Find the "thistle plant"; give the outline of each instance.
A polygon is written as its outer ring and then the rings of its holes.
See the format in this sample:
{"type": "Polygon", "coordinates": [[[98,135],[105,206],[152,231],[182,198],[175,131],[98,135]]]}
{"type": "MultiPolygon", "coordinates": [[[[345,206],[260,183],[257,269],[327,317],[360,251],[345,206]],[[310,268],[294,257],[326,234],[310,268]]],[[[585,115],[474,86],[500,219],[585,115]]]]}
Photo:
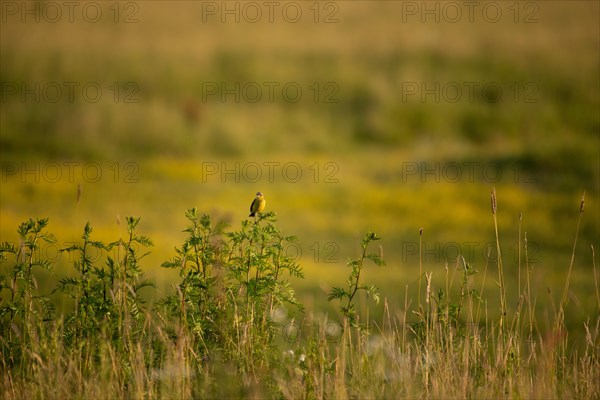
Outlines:
{"type": "Polygon", "coordinates": [[[206,351],[207,343],[214,343],[219,341],[218,321],[224,310],[222,292],[216,288],[223,288],[217,271],[222,265],[222,254],[220,250],[219,241],[225,225],[222,221],[213,225],[209,214],[200,215],[196,207],[186,211],[186,216],[190,225],[183,231],[189,234],[181,247],[175,249],[177,255],[172,259],[163,263],[161,267],[179,270],[180,283],[176,286],[177,294],[169,295],[158,304],[179,321],[179,332],[170,332],[174,335],[182,335],[186,333],[191,333],[195,343],[204,347],[202,353],[206,351]]]}
{"type": "Polygon", "coordinates": [[[190,335],[196,354],[208,355],[215,349],[225,350],[226,356],[237,359],[242,369],[252,368],[255,363],[264,358],[264,353],[273,343],[274,326],[270,317],[273,307],[285,304],[300,306],[290,285],[284,278],[284,273],[302,278],[302,272],[296,260],[285,254],[287,244],[294,241],[295,237],[283,235],[275,225],[275,216],[273,212],[259,214],[255,221],[243,220],[239,231],[224,232],[225,224],[218,222],[213,224],[208,214],[200,215],[196,209],[190,209],[185,213],[190,225],[185,230],[189,235],[181,247],[176,249],[177,256],[162,264],[164,268],[179,269],[180,282],[175,288],[177,293],[166,297],[160,304],[166,315],[179,321],[179,332],[170,331],[176,338],[190,335]]]}
{"type": "Polygon", "coordinates": [[[119,337],[130,339],[132,334],[139,335],[143,329],[143,313],[142,306],[144,302],[140,296],[140,289],[153,285],[143,277],[143,273],[141,269],[140,260],[149,254],[149,252],[140,253],[140,249],[152,246],[152,242],[148,237],[137,234],[136,228],[140,221],[140,217],[127,217],[127,240],[120,239],[107,245],[107,250],[116,249],[117,257],[107,256],[107,262],[110,293],[114,300],[117,312],[118,332],[119,337]]]}
{"type": "Polygon", "coordinates": [[[45,231],[48,223],[48,218],[34,220],[30,219],[18,227],[19,246],[6,242],[0,246],[0,260],[7,261],[10,254],[14,257],[14,263],[10,269],[10,279],[0,276],[0,289],[9,291],[8,296],[0,301],[0,318],[2,322],[0,330],[0,336],[4,338],[2,342],[2,356],[11,365],[19,364],[26,369],[31,349],[31,341],[38,337],[39,329],[44,323],[52,318],[54,308],[48,296],[40,292],[34,273],[37,269],[51,270],[51,264],[41,250],[41,243],[52,243],[56,241],[54,235],[45,231]]]}
{"type": "Polygon", "coordinates": [[[380,300],[380,296],[375,286],[371,284],[361,284],[360,277],[363,266],[366,259],[370,260],[378,266],[384,266],[385,263],[380,254],[367,252],[368,244],[381,239],[374,232],[368,232],[361,242],[361,254],[359,258],[355,259],[348,259],[347,266],[352,268],[347,282],[348,288],[334,287],[328,297],[328,301],[338,300],[341,304],[339,309],[353,327],[358,325],[354,299],[356,295],[359,291],[363,291],[378,304],[380,300]]]}
{"type": "MultiPolygon", "coordinates": [[[[135,343],[142,337],[146,323],[144,303],[140,295],[141,289],[153,285],[145,279],[139,262],[147,253],[141,253],[137,249],[152,246],[150,238],[135,233],[140,218],[127,217],[127,240],[120,239],[107,245],[102,242],[91,239],[92,227],[87,223],[81,237],[82,241],[60,250],[72,257],[75,274],[61,278],[54,292],[62,293],[74,301],[74,310],[65,316],[63,334],[66,345],[77,353],[81,360],[79,368],[85,369],[95,364],[102,347],[109,343],[114,345],[115,354],[121,364],[126,365],[130,362],[135,343]],[[114,250],[114,255],[109,254],[114,250]],[[103,260],[107,261],[102,265],[103,260]]],[[[117,379],[124,384],[129,378],[126,367],[117,379]]]]}
{"type": "Polygon", "coordinates": [[[74,259],[73,266],[77,275],[60,279],[58,286],[55,290],[63,293],[75,301],[74,312],[67,316],[65,323],[65,338],[70,342],[78,343],[84,338],[95,337],[101,330],[102,323],[110,314],[112,303],[104,269],[94,267],[91,250],[100,254],[108,248],[103,242],[91,240],[92,226],[87,222],[81,237],[84,243],[75,243],[61,251],[71,255],[74,259]]]}

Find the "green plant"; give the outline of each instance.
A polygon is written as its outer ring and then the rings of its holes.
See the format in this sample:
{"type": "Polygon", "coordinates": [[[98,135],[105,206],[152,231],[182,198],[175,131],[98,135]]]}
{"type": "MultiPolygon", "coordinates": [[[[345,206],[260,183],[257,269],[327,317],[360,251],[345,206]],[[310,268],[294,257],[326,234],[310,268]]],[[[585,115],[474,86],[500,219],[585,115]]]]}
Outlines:
{"type": "Polygon", "coordinates": [[[338,301],[345,320],[340,335],[330,336],[327,316],[310,318],[311,333],[305,340],[286,343],[276,340],[277,328],[282,326],[273,311],[282,306],[302,307],[284,277],[290,275],[303,276],[298,261],[286,255],[286,246],[296,238],[281,234],[272,212],[263,214],[255,221],[242,221],[240,229],[226,232],[224,223],[213,223],[209,215],[187,210],[187,236],[174,258],[162,265],[180,272],[173,293],[159,298],[156,308],[146,308],[139,290],[147,286],[140,263],[151,240],[137,233],[139,218],[127,218],[127,237],[107,244],[93,240],[90,223],[85,226],[80,241],[62,250],[73,257],[71,275],[61,278],[52,296],[45,296],[37,286],[38,274],[53,265],[40,248],[40,242],[56,240],[46,230],[46,220],[29,220],[19,226],[20,245],[5,243],[0,246],[2,331],[1,388],[2,398],[204,398],[252,397],[297,398],[386,398],[390,397],[471,398],[485,397],[596,398],[600,393],[596,374],[600,367],[597,344],[600,338],[600,318],[591,316],[581,324],[582,342],[571,338],[578,330],[563,323],[565,301],[550,322],[538,317],[530,281],[527,236],[524,245],[525,266],[528,272],[525,292],[517,299],[506,294],[508,304],[518,304],[516,309],[507,308],[507,315],[488,315],[488,300],[503,293],[473,289],[477,269],[460,256],[454,266],[445,265],[445,278],[435,275],[435,270],[425,272],[426,289],[423,304],[412,303],[407,285],[404,305],[393,308],[385,297],[381,322],[370,318],[368,299],[365,318],[359,321],[356,305],[361,292],[376,301],[380,298],[373,285],[363,283],[365,259],[383,266],[381,255],[368,251],[378,235],[368,232],[361,242],[361,256],[347,261],[351,268],[347,288],[334,288],[329,298],[338,301]],[[51,311],[54,301],[64,300],[71,306],[65,314],[51,311]],[[529,302],[529,321],[520,316],[524,301],[529,302]],[[555,335],[559,323],[562,336],[555,335]]]}
{"type": "Polygon", "coordinates": [[[350,324],[355,327],[358,323],[354,300],[356,295],[359,291],[363,291],[378,304],[380,300],[380,296],[375,285],[360,282],[360,277],[365,259],[369,259],[378,266],[386,265],[380,254],[366,252],[369,244],[380,239],[374,232],[368,232],[361,242],[361,254],[359,258],[355,259],[349,259],[346,265],[352,269],[347,281],[348,288],[334,287],[328,297],[329,301],[337,300],[344,304],[340,305],[340,310],[345,317],[349,319],[350,324]]]}
{"type": "Polygon", "coordinates": [[[108,249],[102,242],[91,240],[92,226],[87,222],[82,237],[83,243],[76,243],[61,250],[76,257],[73,262],[76,276],[61,278],[55,292],[62,292],[74,301],[74,311],[65,318],[65,340],[76,345],[83,339],[96,337],[102,329],[102,323],[109,319],[111,310],[113,311],[113,304],[107,275],[104,270],[93,265],[92,258],[90,252],[93,248],[99,253],[108,249]]]}
{"type": "Polygon", "coordinates": [[[186,217],[190,224],[184,231],[188,233],[188,237],[180,248],[175,249],[177,254],[173,259],[162,264],[163,268],[178,269],[180,281],[176,288],[176,293],[167,296],[159,302],[159,308],[165,310],[167,316],[178,320],[175,328],[162,318],[164,322],[164,327],[169,333],[171,338],[185,342],[194,352],[196,358],[205,357],[213,348],[223,342],[224,334],[222,330],[227,311],[223,272],[222,234],[225,226],[221,221],[213,226],[209,215],[205,214],[199,215],[198,210],[194,208],[186,211],[186,217]]]}
{"type": "Polygon", "coordinates": [[[139,251],[154,244],[148,237],[137,234],[136,228],[140,221],[140,217],[127,217],[127,240],[120,239],[107,245],[107,251],[116,250],[116,257],[107,256],[107,272],[99,274],[104,279],[108,278],[108,289],[111,294],[116,309],[117,333],[121,339],[127,339],[121,343],[125,343],[133,338],[143,334],[144,322],[144,312],[143,307],[144,301],[140,296],[140,290],[153,285],[145,279],[141,267],[140,262],[149,252],[142,253],[139,251]]]}
{"type": "Polygon", "coordinates": [[[273,344],[275,326],[271,318],[274,308],[288,304],[301,308],[288,281],[283,279],[285,274],[302,278],[302,272],[296,260],[285,254],[287,245],[296,239],[291,236],[284,236],[274,224],[275,216],[273,212],[261,213],[256,221],[244,220],[239,231],[225,232],[223,222],[212,225],[210,217],[206,214],[200,215],[195,208],[187,211],[186,216],[191,225],[184,231],[190,234],[181,247],[176,249],[177,256],[162,264],[164,268],[178,269],[181,282],[176,286],[177,293],[166,297],[160,304],[167,314],[180,322],[177,332],[172,331],[173,337],[183,337],[189,334],[192,338],[191,345],[197,355],[207,355],[223,350],[228,358],[235,358],[242,370],[252,369],[266,360],[268,350],[273,344]]]}
{"type": "Polygon", "coordinates": [[[0,303],[0,318],[2,322],[0,334],[4,339],[1,343],[2,355],[5,362],[14,367],[21,368],[24,373],[31,368],[31,358],[36,341],[43,332],[45,323],[53,318],[54,306],[47,295],[41,292],[35,275],[37,269],[51,270],[51,264],[40,249],[40,242],[52,243],[56,242],[54,235],[45,231],[49,219],[30,219],[18,227],[19,242],[17,246],[10,243],[3,243],[0,248],[0,260],[7,261],[10,254],[15,258],[10,271],[10,281],[3,275],[0,281],[0,288],[9,292],[8,298],[0,303]]]}

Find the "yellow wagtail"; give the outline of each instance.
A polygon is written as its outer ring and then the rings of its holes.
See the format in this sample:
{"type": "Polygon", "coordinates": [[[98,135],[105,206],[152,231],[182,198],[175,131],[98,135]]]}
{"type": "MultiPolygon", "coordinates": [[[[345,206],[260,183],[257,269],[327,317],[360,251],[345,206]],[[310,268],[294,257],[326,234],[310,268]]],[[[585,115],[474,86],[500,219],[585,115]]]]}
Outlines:
{"type": "Polygon", "coordinates": [[[262,212],[265,208],[266,204],[266,200],[261,192],[257,192],[255,198],[251,204],[250,209],[250,213],[249,217],[253,217],[258,213],[262,212]]]}

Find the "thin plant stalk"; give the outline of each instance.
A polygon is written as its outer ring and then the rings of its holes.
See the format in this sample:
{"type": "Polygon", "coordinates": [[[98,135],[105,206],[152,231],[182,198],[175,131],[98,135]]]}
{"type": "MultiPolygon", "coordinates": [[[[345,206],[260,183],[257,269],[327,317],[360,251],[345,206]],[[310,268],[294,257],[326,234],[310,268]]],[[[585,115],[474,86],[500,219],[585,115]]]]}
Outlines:
{"type": "Polygon", "coordinates": [[[570,284],[570,280],[573,266],[574,262],[575,253],[580,227],[582,216],[584,211],[585,203],[585,192],[584,192],[581,199],[578,218],[573,247],[569,268],[559,308],[559,314],[557,320],[557,330],[560,330],[564,325],[564,311],[567,304],[568,298],[568,293],[570,284]]]}

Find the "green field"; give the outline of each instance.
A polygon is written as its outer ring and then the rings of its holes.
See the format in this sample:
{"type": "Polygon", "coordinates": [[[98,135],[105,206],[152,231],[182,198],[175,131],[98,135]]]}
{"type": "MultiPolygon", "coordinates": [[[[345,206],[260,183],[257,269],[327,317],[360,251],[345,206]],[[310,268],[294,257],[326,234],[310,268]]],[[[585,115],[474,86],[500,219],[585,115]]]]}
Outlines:
{"type": "MultiPolygon", "coordinates": [[[[38,243],[35,256],[50,261],[54,270],[34,272],[39,292],[55,303],[54,321],[77,310],[76,301],[54,290],[64,277],[77,277],[71,255],[60,251],[79,241],[86,222],[93,226],[92,239],[108,243],[127,238],[127,216],[141,217],[135,231],[154,242],[138,266],[154,287],[141,290],[150,327],[156,325],[153,309],[182,283],[176,270],[160,267],[188,237],[186,211],[194,207],[226,225],[225,232],[240,232],[255,192],[262,191],[283,235],[298,238],[283,249],[304,270],[304,278],[288,278],[305,312],[288,305],[289,318],[316,322],[326,318],[342,326],[347,318],[328,297],[334,287],[346,286],[348,258],[360,257],[360,242],[366,232],[375,231],[382,239],[372,246],[387,264],[380,268],[367,263],[359,278],[376,286],[383,300],[378,304],[361,295],[355,300],[362,323],[405,323],[384,333],[396,339],[396,381],[370,386],[339,365],[360,361],[360,351],[345,353],[346,345],[376,342],[363,328],[348,328],[335,346],[322,347],[331,369],[306,367],[305,374],[322,373],[322,378],[294,380],[287,393],[280,381],[287,364],[272,357],[289,349],[274,334],[277,347],[271,355],[225,349],[223,359],[245,357],[232,372],[203,369],[189,359],[168,361],[196,372],[175,397],[440,397],[445,385],[455,388],[451,397],[598,397],[598,377],[598,359],[600,308],[596,253],[600,245],[600,52],[599,3],[585,1],[483,2],[470,8],[461,2],[136,2],[75,4],[18,1],[1,3],[0,242],[22,248],[17,228],[30,218],[49,218],[48,231],[56,234],[56,243],[38,243]],[[520,342],[523,352],[515,371],[530,371],[530,382],[492,374],[493,365],[509,368],[508,360],[483,365],[489,386],[471,380],[456,381],[450,365],[470,358],[463,344],[474,343],[467,334],[451,360],[443,341],[450,322],[439,321],[434,307],[418,314],[418,304],[438,296],[438,289],[477,313],[457,315],[456,325],[502,326],[498,249],[500,249],[508,321],[517,321],[499,337],[520,342]],[[403,371],[400,358],[410,359],[424,349],[449,362],[432,378],[427,369],[403,371]],[[225,393],[207,384],[222,374],[244,382],[237,392],[225,393]],[[465,265],[479,272],[468,277],[469,287],[483,291],[483,300],[461,297],[465,265]],[[527,306],[535,323],[536,340],[526,358],[525,318],[527,306]],[[491,189],[497,193],[497,234],[490,203],[491,189]],[[561,376],[557,360],[579,368],[561,376]],[[249,381],[268,375],[270,384],[254,388],[249,381]],[[407,326],[424,322],[432,331],[412,332],[407,326]],[[551,349],[552,337],[564,331],[560,344],[551,349]],[[425,273],[432,273],[430,293],[426,295],[425,273]],[[415,386],[406,383],[417,376],[423,381],[415,386]],[[585,211],[580,214],[580,202],[585,192],[585,211]]],[[[33,378],[46,369],[26,370],[3,361],[3,397],[102,397],[101,385],[59,393],[33,378]]],[[[76,368],[82,382],[90,371],[104,371],[108,397],[170,397],[153,385],[101,362],[76,368]]],[[[8,253],[0,272],[5,279],[0,297],[4,311],[11,302],[10,276],[20,261],[8,253]]],[[[175,355],[178,341],[156,336],[164,354],[175,355]]],[[[3,313],[3,335],[25,319],[3,313]]],[[[115,348],[100,351],[123,353],[122,361],[134,365],[133,352],[115,348]]],[[[93,263],[100,268],[110,256],[114,250],[99,251],[93,263]]],[[[505,352],[510,344],[493,343],[488,351],[505,352]]],[[[255,328],[250,317],[247,327],[259,337],[266,325],[255,328]]],[[[373,371],[390,365],[364,362],[373,371]]],[[[63,375],[75,379],[65,361],[63,375]]],[[[187,355],[200,352],[191,343],[187,355]]],[[[240,298],[231,303],[257,304],[240,298]]]]}

